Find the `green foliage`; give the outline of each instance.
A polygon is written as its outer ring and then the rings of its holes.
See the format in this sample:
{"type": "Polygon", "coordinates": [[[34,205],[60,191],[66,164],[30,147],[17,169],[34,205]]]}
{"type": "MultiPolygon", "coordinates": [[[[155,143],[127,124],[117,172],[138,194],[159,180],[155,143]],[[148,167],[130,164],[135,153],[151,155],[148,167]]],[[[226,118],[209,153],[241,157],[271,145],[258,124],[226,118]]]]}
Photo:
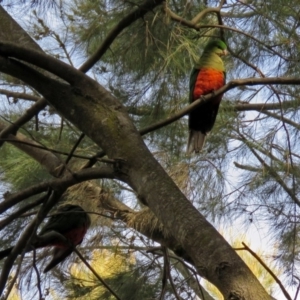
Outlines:
{"type": "Polygon", "coordinates": [[[50,177],[46,170],[36,161],[32,158],[31,158],[23,152],[17,149],[11,145],[6,144],[1,149],[0,154],[2,158],[0,167],[2,172],[1,176],[1,180],[10,183],[15,191],[21,190],[31,185],[35,184],[40,183],[42,179],[49,179],[50,177]]]}
{"type": "MultiPolygon", "coordinates": [[[[156,286],[151,278],[150,270],[147,271],[147,267],[140,267],[137,265],[133,255],[127,254],[116,249],[115,253],[105,250],[101,251],[94,251],[90,264],[115,293],[122,299],[134,300],[143,299],[152,299],[156,298],[158,290],[158,286],[156,286]]],[[[66,284],[67,292],[68,294],[67,299],[74,299],[78,300],[85,299],[114,299],[110,292],[90,273],[90,270],[84,269],[79,265],[79,266],[74,265],[71,269],[72,276],[66,284]]]]}

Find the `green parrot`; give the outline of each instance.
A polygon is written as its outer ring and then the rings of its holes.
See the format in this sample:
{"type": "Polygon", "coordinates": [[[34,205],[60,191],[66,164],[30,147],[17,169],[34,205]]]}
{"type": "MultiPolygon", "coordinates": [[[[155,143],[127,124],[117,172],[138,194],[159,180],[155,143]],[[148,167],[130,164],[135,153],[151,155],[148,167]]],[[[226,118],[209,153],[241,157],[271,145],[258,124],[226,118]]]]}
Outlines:
{"type": "MultiPolygon", "coordinates": [[[[28,250],[28,252],[38,248],[49,247],[54,247],[52,259],[43,272],[47,272],[61,262],[73,252],[73,248],[54,237],[49,233],[54,232],[61,233],[74,247],[81,243],[91,223],[89,215],[78,205],[67,204],[60,207],[55,214],[51,216],[46,224],[41,230],[36,241],[35,240],[28,250]]],[[[9,255],[14,247],[10,247],[10,248],[0,251],[0,260],[9,255]]]]}
{"type": "MultiPolygon", "coordinates": [[[[190,95],[189,97],[190,103],[198,99],[202,96],[210,93],[221,88],[225,83],[225,68],[221,56],[228,54],[226,53],[227,46],[222,40],[212,40],[206,45],[198,63],[192,70],[190,78],[190,95]]],[[[214,97],[208,102],[196,108],[189,113],[189,120],[188,124],[189,128],[189,136],[187,150],[188,155],[193,152],[200,152],[204,144],[206,136],[211,130],[215,122],[221,100],[223,95],[219,95],[214,97]]]]}

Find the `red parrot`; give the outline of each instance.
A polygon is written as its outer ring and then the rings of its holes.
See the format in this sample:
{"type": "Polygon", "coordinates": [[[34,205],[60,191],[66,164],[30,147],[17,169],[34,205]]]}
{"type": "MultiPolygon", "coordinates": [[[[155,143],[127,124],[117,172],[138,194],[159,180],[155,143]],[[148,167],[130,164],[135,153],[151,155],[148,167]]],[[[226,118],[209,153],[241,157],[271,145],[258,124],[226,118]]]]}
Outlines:
{"type": "MultiPolygon", "coordinates": [[[[208,43],[204,49],[202,56],[201,56],[198,64],[192,70],[190,78],[190,103],[203,96],[221,88],[225,83],[225,68],[221,56],[227,54],[226,48],[227,48],[226,44],[220,40],[213,40],[208,43]]],[[[207,133],[209,133],[215,122],[219,106],[223,95],[219,95],[214,97],[208,102],[196,108],[189,113],[189,136],[187,149],[187,153],[189,154],[195,151],[197,153],[201,150],[204,144],[207,133]]]]}
{"type": "MultiPolygon", "coordinates": [[[[67,205],[61,206],[55,214],[53,214],[37,236],[43,239],[39,240],[39,239],[33,243],[28,251],[35,249],[46,247],[54,247],[52,260],[49,263],[43,271],[47,272],[61,262],[72,253],[73,249],[74,248],[67,245],[57,238],[53,238],[50,233],[54,231],[63,235],[74,247],[81,243],[91,222],[89,216],[80,206],[68,204],[67,205]]],[[[9,255],[14,247],[11,247],[0,252],[0,260],[9,255]]]]}

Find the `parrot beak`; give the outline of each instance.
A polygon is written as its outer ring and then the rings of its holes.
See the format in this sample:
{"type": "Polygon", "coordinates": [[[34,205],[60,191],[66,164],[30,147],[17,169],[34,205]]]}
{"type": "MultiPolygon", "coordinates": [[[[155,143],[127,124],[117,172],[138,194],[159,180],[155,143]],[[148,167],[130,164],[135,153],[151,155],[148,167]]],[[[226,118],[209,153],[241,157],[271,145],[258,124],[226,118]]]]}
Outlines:
{"type": "Polygon", "coordinates": [[[223,50],[223,54],[225,57],[228,53],[228,52],[225,48],[225,50],[223,50]]]}

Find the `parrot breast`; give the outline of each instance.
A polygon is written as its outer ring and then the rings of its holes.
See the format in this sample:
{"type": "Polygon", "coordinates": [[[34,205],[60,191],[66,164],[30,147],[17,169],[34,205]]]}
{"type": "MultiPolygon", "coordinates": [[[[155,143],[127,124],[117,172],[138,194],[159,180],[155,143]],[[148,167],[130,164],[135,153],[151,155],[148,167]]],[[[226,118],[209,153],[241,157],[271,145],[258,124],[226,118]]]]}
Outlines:
{"type": "MultiPolygon", "coordinates": [[[[222,71],[215,70],[210,68],[202,68],[199,72],[197,76],[192,96],[193,97],[193,101],[197,99],[201,96],[209,93],[215,90],[217,90],[223,86],[225,81],[224,74],[222,71]]],[[[217,100],[219,100],[219,97],[216,97],[217,100]]]]}
{"type": "MultiPolygon", "coordinates": [[[[88,227],[84,226],[83,227],[77,228],[72,229],[67,232],[62,235],[75,246],[76,246],[81,243],[87,231],[88,227]]],[[[48,246],[54,246],[58,248],[68,248],[68,246],[64,243],[60,241],[58,241],[48,246]]]]}

